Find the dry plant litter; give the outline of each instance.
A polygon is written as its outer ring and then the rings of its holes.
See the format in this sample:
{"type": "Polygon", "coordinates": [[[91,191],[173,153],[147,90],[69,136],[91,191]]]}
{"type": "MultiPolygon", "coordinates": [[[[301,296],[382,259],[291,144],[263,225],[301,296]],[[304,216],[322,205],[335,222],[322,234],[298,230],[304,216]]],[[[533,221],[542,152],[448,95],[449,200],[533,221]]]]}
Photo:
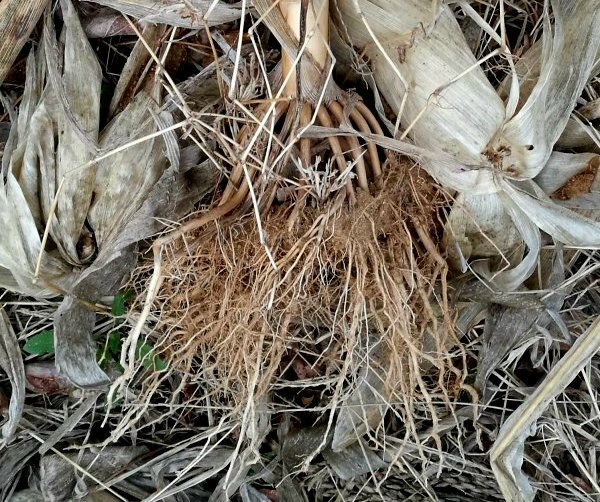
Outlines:
{"type": "Polygon", "coordinates": [[[159,4],[128,0],[23,5],[5,0],[3,8],[39,7],[14,47],[2,46],[0,61],[8,69],[41,17],[28,57],[21,96],[0,95],[11,129],[4,141],[0,221],[0,279],[4,308],[0,322],[0,365],[8,377],[0,401],[6,413],[0,459],[3,500],[67,500],[80,495],[92,500],[464,500],[476,494],[484,500],[587,500],[597,496],[597,256],[600,234],[597,221],[598,1],[445,2],[348,0],[222,2],[170,1],[159,4]],[[105,39],[109,53],[120,54],[118,32],[130,39],[109,100],[101,93],[110,65],[96,57],[105,39]],[[48,339],[47,359],[23,360],[22,351],[48,339]]]}

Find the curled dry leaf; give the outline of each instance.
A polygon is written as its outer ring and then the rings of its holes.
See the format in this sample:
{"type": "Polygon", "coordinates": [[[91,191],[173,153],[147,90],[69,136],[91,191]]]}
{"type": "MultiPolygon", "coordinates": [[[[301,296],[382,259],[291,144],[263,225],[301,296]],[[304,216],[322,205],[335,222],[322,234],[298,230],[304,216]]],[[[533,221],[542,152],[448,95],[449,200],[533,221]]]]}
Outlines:
{"type": "Polygon", "coordinates": [[[491,465],[499,485],[506,500],[521,502],[531,502],[535,495],[535,490],[526,474],[521,470],[524,458],[524,445],[527,437],[534,433],[536,422],[553,398],[562,391],[573,380],[600,348],[600,319],[596,319],[592,326],[588,329],[584,335],[580,336],[566,354],[552,369],[542,383],[538,385],[532,394],[508,418],[503,424],[490,452],[491,465]]]}
{"type": "Polygon", "coordinates": [[[490,146],[493,151],[506,152],[503,162],[505,166],[511,166],[518,177],[525,178],[533,178],[541,172],[550,157],[553,148],[565,127],[578,98],[591,76],[600,46],[600,34],[596,28],[600,19],[600,1],[551,0],[550,4],[555,23],[550,27],[549,11],[545,13],[540,70],[540,75],[530,95],[520,111],[508,120],[497,133],[490,146]]]}
{"type": "MultiPolygon", "coordinates": [[[[94,250],[81,245],[81,240],[86,238],[86,234],[83,230],[95,187],[96,168],[93,164],[82,169],[78,166],[85,166],[92,160],[93,156],[79,136],[66,115],[59,113],[56,125],[58,129],[58,144],[56,154],[55,176],[57,181],[64,180],[56,209],[56,217],[59,222],[60,233],[53,236],[58,245],[64,249],[64,258],[75,265],[86,263],[92,259],[94,250]]],[[[97,141],[100,116],[100,97],[102,78],[102,72],[94,51],[90,45],[77,17],[74,6],[68,1],[61,3],[65,26],[64,64],[62,84],[69,101],[68,104],[78,124],[93,142],[97,141]]]]}

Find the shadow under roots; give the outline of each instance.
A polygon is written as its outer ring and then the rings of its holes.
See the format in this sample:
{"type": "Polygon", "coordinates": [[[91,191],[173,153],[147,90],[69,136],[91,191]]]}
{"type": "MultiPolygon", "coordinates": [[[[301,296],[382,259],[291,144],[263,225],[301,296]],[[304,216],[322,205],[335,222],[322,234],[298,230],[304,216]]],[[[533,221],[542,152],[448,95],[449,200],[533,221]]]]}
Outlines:
{"type": "Polygon", "coordinates": [[[334,197],[317,208],[308,204],[299,212],[291,202],[272,207],[261,219],[277,267],[275,271],[259,239],[255,220],[252,215],[229,222],[212,223],[186,242],[186,247],[165,252],[164,281],[155,305],[160,305],[163,355],[191,381],[201,382],[204,404],[214,409],[211,413],[243,411],[247,400],[270,394],[272,404],[304,411],[328,408],[337,382],[352,382],[366,362],[357,354],[376,353],[370,360],[386,383],[387,395],[402,393],[405,404],[415,392],[426,392],[424,379],[420,376],[424,343],[429,354],[428,362],[443,372],[452,339],[451,317],[445,292],[445,261],[436,252],[436,213],[447,200],[425,173],[406,160],[392,155],[385,161],[383,188],[370,195],[357,190],[357,201],[352,207],[338,203],[334,197]]]}

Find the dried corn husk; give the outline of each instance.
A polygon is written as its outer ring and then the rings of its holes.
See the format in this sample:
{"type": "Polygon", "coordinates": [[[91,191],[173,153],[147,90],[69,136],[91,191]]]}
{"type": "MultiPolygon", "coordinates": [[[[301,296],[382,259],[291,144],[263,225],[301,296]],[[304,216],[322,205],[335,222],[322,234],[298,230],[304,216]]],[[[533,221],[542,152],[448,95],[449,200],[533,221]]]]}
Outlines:
{"type": "Polygon", "coordinates": [[[469,261],[496,256],[496,260],[478,263],[476,267],[500,288],[515,288],[533,271],[540,244],[539,228],[572,245],[600,246],[600,226],[558,206],[530,181],[526,186],[514,185],[518,179],[530,179],[538,175],[547,163],[583,88],[595,70],[594,63],[600,44],[600,34],[594,29],[600,18],[600,2],[546,1],[543,43],[514,73],[524,78],[523,94],[519,92],[519,85],[511,84],[505,105],[478,66],[473,68],[475,60],[449,7],[442,4],[434,14],[428,2],[404,1],[337,0],[343,22],[352,42],[371,55],[374,78],[389,104],[401,114],[402,123],[416,144],[434,152],[448,152],[465,165],[464,171],[477,171],[480,185],[476,189],[459,186],[462,175],[448,173],[445,179],[439,176],[439,168],[425,161],[424,167],[446,186],[458,190],[457,202],[446,227],[446,240],[455,265],[465,270],[469,261]],[[404,14],[399,18],[391,14],[399,10],[404,14]],[[549,24],[550,11],[554,17],[554,25],[549,24]],[[493,273],[493,266],[500,266],[501,272],[493,273]],[[534,63],[539,56],[539,71],[534,63]],[[511,262],[516,268],[505,269],[511,262]]]}
{"type": "Polygon", "coordinates": [[[559,152],[553,152],[545,167],[539,175],[534,180],[543,191],[549,195],[553,193],[563,186],[569,179],[578,174],[589,169],[597,169],[600,165],[600,156],[594,153],[587,153],[575,154],[559,152]]]}
{"type": "MultiPolygon", "coordinates": [[[[88,221],[95,234],[98,245],[102,246],[122,228],[123,222],[127,221],[139,207],[166,167],[167,160],[162,154],[165,142],[160,138],[155,138],[128,148],[98,163],[94,190],[95,198],[88,215],[88,221]]],[[[103,132],[100,141],[101,148],[106,151],[116,148],[136,139],[157,132],[158,126],[152,115],[152,111],[156,114],[159,110],[153,99],[143,91],[131,102],[129,106],[110,123],[103,132]]],[[[167,120],[173,125],[169,114],[165,113],[167,120]]]]}
{"type": "Polygon", "coordinates": [[[337,0],[343,22],[354,45],[365,49],[371,58],[373,73],[379,89],[396,113],[402,112],[401,121],[405,128],[412,124],[410,136],[417,145],[432,151],[450,153],[458,160],[468,165],[485,165],[484,149],[504,120],[504,107],[500,98],[479,67],[463,36],[461,29],[448,6],[442,6],[438,13],[433,12],[431,3],[418,0],[393,1],[337,0]],[[368,25],[379,42],[378,48],[355,6],[360,8],[368,25]],[[452,85],[447,85],[471,67],[475,67],[452,85]],[[478,95],[472,95],[475,88],[478,95]],[[395,14],[402,11],[401,17],[395,14]]]}
{"type": "MultiPolygon", "coordinates": [[[[592,149],[598,153],[600,149],[600,142],[597,130],[589,121],[593,119],[584,115],[587,104],[578,110],[579,117],[570,116],[556,144],[557,148],[568,149],[574,149],[583,148],[587,150],[592,149]],[[584,123],[581,118],[589,120],[584,123]]],[[[542,60],[542,42],[538,41],[520,58],[515,63],[515,73],[519,83],[519,99],[517,111],[521,109],[523,105],[531,95],[540,76],[542,60]]],[[[513,76],[509,74],[498,88],[498,92],[502,99],[508,99],[513,76]]],[[[595,63],[590,73],[590,77],[596,76],[600,69],[600,54],[596,54],[595,63]]],[[[589,107],[593,110],[597,109],[597,104],[591,103],[589,107]]]]}
{"type": "Polygon", "coordinates": [[[583,149],[587,151],[593,151],[600,154],[600,131],[590,123],[585,123],[577,117],[570,117],[565,128],[556,144],[557,147],[563,149],[583,149]]]}

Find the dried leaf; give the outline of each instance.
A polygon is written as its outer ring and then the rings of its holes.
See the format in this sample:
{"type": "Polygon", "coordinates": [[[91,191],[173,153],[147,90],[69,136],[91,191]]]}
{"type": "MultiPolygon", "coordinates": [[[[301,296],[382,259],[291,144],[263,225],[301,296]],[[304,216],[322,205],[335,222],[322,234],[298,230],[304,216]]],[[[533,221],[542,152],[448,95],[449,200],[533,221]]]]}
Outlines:
{"type": "Polygon", "coordinates": [[[533,500],[535,493],[534,489],[522,470],[524,443],[528,436],[532,434],[535,423],[548,405],[577,375],[589,361],[600,349],[600,319],[596,319],[588,331],[577,339],[567,353],[552,369],[545,379],[523,403],[503,424],[490,452],[491,465],[499,485],[506,500],[518,502],[529,502],[533,500]]]}
{"type": "Polygon", "coordinates": [[[584,149],[588,151],[593,151],[600,154],[600,131],[590,123],[585,123],[580,119],[572,116],[569,119],[555,147],[567,150],[574,149],[584,149]]]}
{"type": "Polygon", "coordinates": [[[173,221],[187,214],[201,197],[213,190],[220,177],[220,172],[211,162],[205,161],[199,166],[189,167],[178,173],[170,167],[155,185],[138,211],[128,220],[124,224],[117,235],[102,248],[92,267],[101,267],[106,263],[117,258],[125,248],[139,241],[150,237],[164,228],[162,221],[173,221]]]}
{"type": "Polygon", "coordinates": [[[78,477],[89,487],[97,485],[90,477],[86,476],[80,471],[76,470],[72,463],[78,465],[83,471],[88,472],[95,478],[104,482],[108,481],[114,476],[118,474],[139,456],[147,452],[145,447],[112,447],[108,446],[101,449],[87,449],[80,453],[66,455],[67,459],[55,454],[43,456],[40,462],[40,489],[46,501],[57,501],[68,500],[75,496],[75,485],[78,477]]]}
{"type": "Polygon", "coordinates": [[[57,369],[76,385],[81,388],[94,389],[102,388],[110,383],[108,376],[99,368],[96,358],[96,346],[91,336],[95,325],[95,313],[70,296],[66,296],[56,312],[54,318],[56,361],[57,369]]]}
{"type": "Polygon", "coordinates": [[[3,309],[0,309],[0,366],[7,375],[11,385],[11,394],[8,412],[8,418],[2,427],[2,434],[4,439],[10,441],[13,437],[16,431],[20,421],[23,409],[25,397],[25,374],[23,362],[20,349],[16,337],[9,320],[3,309]]]}
{"type": "Polygon", "coordinates": [[[540,228],[560,242],[572,246],[596,248],[600,247],[600,223],[592,220],[560,206],[553,202],[533,181],[523,182],[517,187],[516,183],[503,182],[503,189],[507,197],[540,228]]]}
{"type": "Polygon", "coordinates": [[[485,320],[482,347],[479,354],[475,385],[479,389],[483,391],[485,403],[487,391],[486,382],[490,375],[505,357],[515,346],[523,344],[526,340],[539,331],[544,329],[554,321],[560,323],[559,328],[564,329],[560,314],[568,289],[557,289],[564,282],[565,276],[563,252],[563,246],[557,245],[554,249],[552,254],[544,253],[540,258],[540,268],[536,278],[541,279],[540,292],[528,291],[520,295],[513,293],[499,296],[500,303],[495,301],[499,295],[490,295],[486,303],[489,303],[488,314],[485,320]],[[521,297],[529,296],[529,300],[523,299],[520,304],[516,301],[521,297]],[[507,300],[512,295],[512,301],[507,300]]]}
{"type": "MultiPolygon", "coordinates": [[[[164,143],[161,138],[153,138],[134,145],[98,162],[96,175],[94,200],[88,215],[88,220],[94,232],[97,244],[100,249],[112,238],[116,236],[144,202],[149,192],[166,168],[166,159],[162,151],[164,143]]],[[[102,133],[100,140],[101,148],[106,151],[123,145],[157,131],[157,125],[149,111],[151,109],[158,113],[158,106],[146,93],[142,92],[136,96],[129,106],[110,123],[102,133]]]]}
{"type": "Polygon", "coordinates": [[[592,153],[571,153],[553,152],[545,167],[535,179],[535,181],[544,192],[549,195],[553,193],[563,186],[566,182],[574,176],[588,169],[597,169],[600,165],[600,156],[592,153]]]}
{"type": "Polygon", "coordinates": [[[11,173],[8,173],[5,183],[0,186],[0,232],[2,236],[0,243],[0,265],[11,272],[22,291],[36,291],[40,288],[35,286],[32,276],[37,253],[41,244],[37,229],[30,211],[17,182],[11,173]]]}
{"type": "Polygon", "coordinates": [[[151,464],[153,472],[157,471],[157,479],[160,479],[165,489],[160,489],[160,494],[161,498],[165,499],[173,495],[195,487],[208,479],[214,478],[217,474],[227,468],[234,459],[234,453],[231,449],[220,447],[216,447],[213,445],[209,451],[206,447],[188,448],[184,451],[176,452],[170,451],[158,458],[158,462],[151,464]],[[187,466],[193,461],[194,469],[188,472],[185,479],[175,483],[166,483],[161,477],[170,474],[178,474],[179,470],[187,466]]]}
{"type": "Polygon", "coordinates": [[[450,258],[457,268],[462,259],[495,257],[511,251],[521,242],[521,238],[500,198],[495,195],[470,195],[467,191],[458,195],[446,223],[446,237],[450,258]],[[460,249],[462,257],[456,255],[457,245],[460,249]]]}
{"type": "MultiPolygon", "coordinates": [[[[56,235],[67,253],[66,260],[75,265],[87,262],[92,256],[80,256],[77,247],[92,197],[96,173],[93,165],[82,169],[93,157],[93,153],[89,151],[77,132],[71,125],[71,121],[63,112],[55,117],[58,129],[58,144],[55,176],[57,181],[64,180],[55,213],[60,225],[60,236],[56,235]]],[[[100,95],[102,79],[102,72],[94,51],[89,43],[70,0],[61,0],[65,29],[64,61],[62,79],[62,86],[67,96],[70,109],[78,125],[95,144],[97,140],[100,116],[100,95]]]]}
{"type": "MultiPolygon", "coordinates": [[[[473,265],[475,270],[489,281],[493,283],[498,289],[505,291],[512,291],[517,289],[531,274],[535,268],[541,247],[541,237],[539,229],[535,226],[526,213],[522,211],[509,199],[501,193],[499,195],[504,204],[504,206],[511,219],[511,225],[504,228],[506,231],[513,226],[516,228],[528,249],[524,257],[519,256],[516,265],[512,268],[504,268],[499,271],[492,272],[489,266],[489,262],[478,262],[473,265]]],[[[493,194],[488,197],[495,197],[493,194]]]]}
{"type": "Polygon", "coordinates": [[[281,451],[281,455],[286,472],[291,472],[301,467],[304,462],[308,459],[313,458],[325,447],[328,442],[326,435],[327,431],[326,427],[320,426],[316,427],[304,428],[288,432],[284,437],[281,451]]]}
{"type": "MultiPolygon", "coordinates": [[[[516,111],[520,110],[531,94],[539,79],[542,59],[542,41],[537,41],[520,57],[515,61],[515,73],[518,80],[519,88],[519,100],[516,111]]],[[[497,91],[500,97],[504,100],[508,99],[513,78],[513,74],[509,74],[501,83],[498,87],[497,91]]]]}
{"type": "MultiPolygon", "coordinates": [[[[98,153],[98,146],[96,140],[89,135],[89,131],[79,123],[78,117],[74,113],[70,106],[68,93],[63,84],[63,63],[65,63],[64,50],[60,48],[56,40],[54,27],[51,14],[49,12],[44,23],[43,38],[43,48],[46,59],[46,74],[49,85],[45,88],[49,89],[57,103],[57,110],[53,116],[57,119],[60,116],[64,115],[70,126],[88,150],[93,153],[98,153]]],[[[91,131],[95,136],[98,131],[91,131]]]]}
{"type": "Polygon", "coordinates": [[[91,39],[118,36],[135,36],[135,32],[127,21],[124,16],[109,8],[98,7],[87,4],[79,4],[82,11],[81,22],[87,37],[91,39]]]}
{"type": "Polygon", "coordinates": [[[550,0],[554,22],[551,30],[548,11],[544,16],[543,44],[540,76],[534,89],[521,110],[504,125],[490,146],[496,152],[508,147],[503,165],[511,165],[519,177],[532,178],[538,175],[550,157],[552,149],[565,127],[578,98],[592,73],[600,45],[600,34],[596,28],[600,20],[600,0],[550,0]]]}
{"type": "Polygon", "coordinates": [[[213,26],[238,20],[242,12],[237,8],[221,2],[216,3],[210,0],[189,0],[185,1],[171,0],[164,0],[160,3],[143,0],[91,0],[95,3],[112,8],[146,23],[170,25],[190,29],[202,29],[206,26],[213,26]]]}
{"type": "MultiPolygon", "coordinates": [[[[55,132],[56,126],[48,109],[51,99],[47,96],[39,105],[33,114],[29,122],[29,132],[24,149],[19,181],[39,232],[43,232],[45,222],[48,221],[56,188],[55,169],[56,165],[55,146],[55,132]]],[[[52,219],[51,233],[60,235],[57,218],[52,219]]],[[[15,171],[14,158],[11,164],[11,170],[15,171]]]]}
{"type": "Polygon", "coordinates": [[[336,474],[339,477],[344,480],[349,480],[357,476],[372,473],[387,466],[387,464],[366,444],[360,440],[358,442],[346,448],[341,452],[336,452],[330,449],[325,449],[322,454],[326,461],[336,474]]]}
{"type": "Polygon", "coordinates": [[[10,144],[4,153],[3,166],[9,167],[21,186],[37,224],[41,226],[40,207],[37,195],[39,179],[38,165],[31,161],[31,151],[27,152],[36,143],[35,136],[41,133],[37,129],[39,117],[34,118],[37,109],[41,99],[45,77],[45,58],[43,48],[41,47],[36,50],[32,49],[27,59],[25,81],[25,87],[19,107],[18,115],[11,116],[12,126],[10,136],[10,144]]]}
{"type": "MultiPolygon", "coordinates": [[[[144,43],[138,39],[131,52],[120,75],[109,106],[109,116],[114,117],[120,107],[124,108],[130,103],[125,101],[135,95],[135,92],[142,82],[137,81],[151,57],[144,43]]],[[[158,50],[161,36],[164,34],[165,28],[163,25],[149,25],[143,29],[142,36],[147,45],[158,50]]]]}
{"type": "MultiPolygon", "coordinates": [[[[489,308],[485,323],[482,345],[478,362],[475,385],[483,394],[483,402],[487,402],[487,391],[486,384],[489,377],[508,353],[518,344],[523,343],[531,336],[531,331],[544,315],[544,309],[520,309],[493,305],[489,308]]],[[[546,315],[545,324],[551,319],[546,315]]]]}
{"type": "Polygon", "coordinates": [[[385,363],[385,358],[372,355],[368,364],[364,362],[356,385],[349,397],[342,403],[335,427],[331,446],[332,452],[341,452],[358,440],[369,431],[375,430],[380,426],[384,416],[389,407],[388,397],[384,380],[382,376],[386,371],[380,367],[385,363]],[[381,368],[376,372],[374,366],[381,368]]]}
{"type": "Polygon", "coordinates": [[[0,84],[3,82],[7,74],[13,66],[15,61],[45,9],[50,4],[50,0],[3,0],[0,4],[0,40],[4,40],[0,47],[0,84]]]}
{"type": "Polygon", "coordinates": [[[504,120],[504,105],[476,61],[449,6],[442,4],[435,18],[431,3],[414,0],[395,1],[391,0],[337,0],[342,20],[353,45],[366,49],[371,57],[374,77],[379,90],[396,113],[402,112],[401,120],[404,127],[411,127],[410,136],[417,145],[433,152],[444,152],[452,155],[457,160],[466,164],[488,164],[482,152],[504,120]],[[367,24],[379,42],[378,47],[367,28],[367,24]],[[395,15],[401,10],[402,16],[395,15]]]}
{"type": "Polygon", "coordinates": [[[14,444],[6,446],[0,450],[0,478],[2,482],[0,490],[0,499],[5,501],[15,488],[15,484],[17,483],[21,476],[23,469],[32,456],[36,453],[39,443],[33,440],[25,440],[14,444]]]}
{"type": "Polygon", "coordinates": [[[21,291],[19,285],[10,271],[6,268],[0,267],[0,288],[3,288],[9,291],[17,292],[21,291]]]}

